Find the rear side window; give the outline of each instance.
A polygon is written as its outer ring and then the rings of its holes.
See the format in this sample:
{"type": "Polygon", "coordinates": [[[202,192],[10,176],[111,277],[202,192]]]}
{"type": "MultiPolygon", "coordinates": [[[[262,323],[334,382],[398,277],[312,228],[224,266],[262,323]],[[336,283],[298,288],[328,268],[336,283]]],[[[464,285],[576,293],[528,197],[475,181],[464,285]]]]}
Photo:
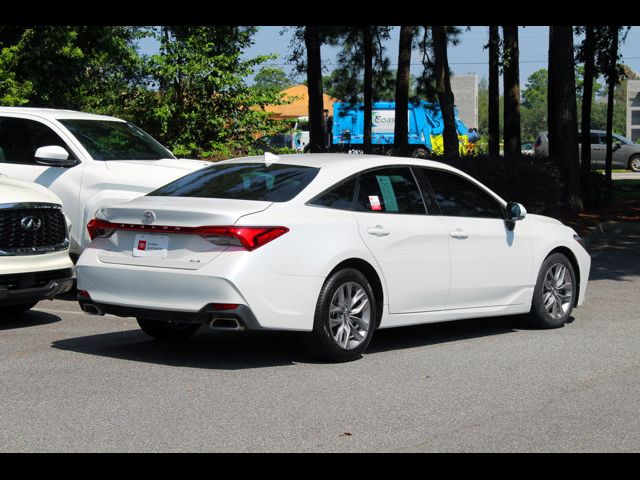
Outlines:
{"type": "Polygon", "coordinates": [[[341,183],[329,189],[314,199],[309,204],[311,205],[344,210],[349,210],[353,207],[353,202],[357,180],[355,176],[353,179],[341,183]]]}
{"type": "Polygon", "coordinates": [[[491,195],[470,181],[458,175],[438,170],[427,169],[426,173],[437,203],[443,216],[453,216],[483,218],[503,218],[502,206],[491,195]]]}
{"type": "Polygon", "coordinates": [[[379,169],[363,173],[359,177],[358,195],[355,209],[359,211],[377,213],[427,214],[420,191],[409,168],[405,166],[379,169]]]}
{"type": "Polygon", "coordinates": [[[148,194],[148,196],[170,196],[231,199],[276,202],[285,202],[290,200],[303,190],[315,177],[320,169],[293,165],[273,164],[269,166],[259,163],[213,165],[187,175],[148,194]]]}

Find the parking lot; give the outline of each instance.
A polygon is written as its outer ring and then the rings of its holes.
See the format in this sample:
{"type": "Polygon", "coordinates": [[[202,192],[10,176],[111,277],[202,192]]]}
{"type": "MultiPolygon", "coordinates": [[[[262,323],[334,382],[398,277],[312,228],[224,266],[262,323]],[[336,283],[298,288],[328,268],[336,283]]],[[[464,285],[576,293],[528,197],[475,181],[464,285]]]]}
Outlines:
{"type": "Polygon", "coordinates": [[[604,237],[592,246],[593,263],[586,305],[574,312],[575,320],[559,330],[529,330],[518,317],[482,319],[378,331],[366,355],[359,361],[343,364],[321,364],[308,355],[293,334],[270,333],[238,335],[202,331],[189,342],[171,346],[146,338],[133,319],[87,316],[72,299],[40,303],[33,312],[0,323],[0,450],[5,451],[585,451],[640,451],[640,348],[640,234],[604,237]]]}

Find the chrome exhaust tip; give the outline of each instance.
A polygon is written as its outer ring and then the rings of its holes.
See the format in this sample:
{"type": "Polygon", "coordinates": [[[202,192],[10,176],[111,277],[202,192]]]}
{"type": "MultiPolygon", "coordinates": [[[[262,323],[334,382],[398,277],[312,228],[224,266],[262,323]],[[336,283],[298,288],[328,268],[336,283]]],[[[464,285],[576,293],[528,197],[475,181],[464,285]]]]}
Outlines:
{"type": "Polygon", "coordinates": [[[209,328],[216,330],[243,330],[244,328],[237,319],[233,318],[213,318],[209,323],[209,328]]]}
{"type": "Polygon", "coordinates": [[[97,306],[93,304],[87,303],[86,303],[82,305],[82,310],[86,313],[92,315],[97,315],[101,316],[105,313],[97,306]]]}

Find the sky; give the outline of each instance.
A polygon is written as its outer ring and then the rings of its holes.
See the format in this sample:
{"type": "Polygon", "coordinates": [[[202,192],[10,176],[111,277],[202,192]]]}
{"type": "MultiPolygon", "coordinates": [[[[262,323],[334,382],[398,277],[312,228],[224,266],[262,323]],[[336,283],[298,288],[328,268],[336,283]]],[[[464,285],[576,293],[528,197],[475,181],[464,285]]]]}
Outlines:
{"type": "MultiPolygon", "coordinates": [[[[458,46],[449,46],[448,53],[450,67],[454,75],[477,74],[479,80],[488,77],[488,51],[482,47],[488,42],[488,27],[478,26],[467,31],[463,26],[458,46]]],[[[523,89],[530,74],[539,69],[547,67],[548,47],[548,27],[544,26],[519,27],[520,57],[520,78],[523,89]]],[[[287,64],[286,59],[289,53],[289,44],[291,36],[291,30],[282,35],[283,26],[260,26],[254,38],[254,45],[246,50],[244,54],[247,58],[268,54],[278,54],[279,58],[263,64],[282,68],[286,73],[293,72],[293,67],[287,64]]],[[[623,62],[640,74],[640,27],[632,27],[621,47],[623,62]]],[[[395,68],[397,62],[399,27],[392,29],[391,39],[385,43],[386,53],[390,60],[391,68],[395,68]]],[[[339,47],[332,47],[324,45],[321,52],[324,65],[329,73],[335,63],[339,47]]],[[[156,52],[159,46],[154,39],[145,39],[140,44],[140,51],[147,54],[156,52]]],[[[419,75],[421,71],[421,55],[416,50],[412,56],[412,74],[419,75]]],[[[301,82],[305,79],[298,75],[297,80],[301,82]]]]}

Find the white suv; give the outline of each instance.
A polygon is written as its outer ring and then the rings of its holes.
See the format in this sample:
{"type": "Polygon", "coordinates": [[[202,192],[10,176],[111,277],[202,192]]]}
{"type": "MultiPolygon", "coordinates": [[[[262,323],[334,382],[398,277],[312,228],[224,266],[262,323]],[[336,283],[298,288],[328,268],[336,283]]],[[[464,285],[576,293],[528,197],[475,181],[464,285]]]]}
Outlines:
{"type": "Polygon", "coordinates": [[[0,172],[10,177],[38,183],[50,189],[61,198],[65,212],[71,220],[70,245],[72,255],[79,255],[90,240],[86,230],[87,223],[102,206],[131,200],[208,164],[204,161],[177,159],[164,147],[143,131],[131,124],[116,118],[65,110],[18,107],[0,107],[0,172]]]}
{"type": "Polygon", "coordinates": [[[40,185],[20,181],[0,176],[0,318],[4,319],[6,315],[28,310],[41,300],[69,291],[73,284],[73,264],[69,256],[68,221],[63,212],[60,199],[40,185]]]}

